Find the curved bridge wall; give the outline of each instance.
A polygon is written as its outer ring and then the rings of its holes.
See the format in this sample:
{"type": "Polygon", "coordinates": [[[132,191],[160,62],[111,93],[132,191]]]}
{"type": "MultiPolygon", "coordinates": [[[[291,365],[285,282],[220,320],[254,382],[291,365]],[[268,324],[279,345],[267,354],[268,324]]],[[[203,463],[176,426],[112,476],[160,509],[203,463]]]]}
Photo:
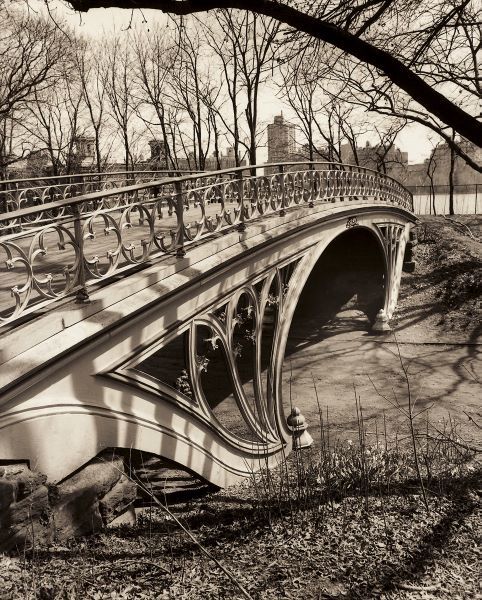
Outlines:
{"type": "Polygon", "coordinates": [[[107,447],[134,448],[167,457],[221,487],[261,466],[275,462],[281,449],[290,450],[291,436],[283,409],[281,371],[290,324],[304,285],[326,248],[336,240],[350,242],[348,231],[367,231],[377,243],[382,271],[377,276],[381,286],[380,306],[390,317],[396,304],[404,250],[413,218],[408,211],[388,205],[352,202],[349,206],[320,207],[316,210],[296,210],[290,219],[274,216],[251,225],[247,231],[227,234],[207,247],[200,245],[181,260],[158,264],[94,292],[91,304],[81,307],[70,302],[9,333],[10,344],[2,356],[0,416],[0,458],[29,461],[31,468],[46,473],[51,481],[59,481],[107,447]],[[212,399],[207,378],[217,359],[224,360],[225,372],[231,383],[231,406],[237,416],[235,421],[224,413],[212,399]],[[251,383],[242,373],[239,356],[248,351],[252,359],[251,383]],[[270,327],[272,331],[268,347],[262,337],[270,327]]]}

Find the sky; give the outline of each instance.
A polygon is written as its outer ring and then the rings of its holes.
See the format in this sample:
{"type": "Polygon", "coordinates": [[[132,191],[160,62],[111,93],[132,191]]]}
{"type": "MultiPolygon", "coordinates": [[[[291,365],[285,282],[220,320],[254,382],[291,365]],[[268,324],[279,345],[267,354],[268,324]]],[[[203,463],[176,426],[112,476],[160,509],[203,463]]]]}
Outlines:
{"type": "MultiPolygon", "coordinates": [[[[151,10],[129,10],[113,8],[107,9],[93,9],[84,14],[77,13],[61,0],[49,0],[53,17],[57,15],[67,21],[80,34],[99,37],[106,33],[121,32],[130,26],[144,28],[148,31],[149,27],[155,23],[165,23],[168,19],[161,11],[151,10]]],[[[409,124],[397,139],[396,145],[403,151],[408,152],[409,163],[421,162],[428,157],[433,147],[440,139],[435,140],[433,135],[424,126],[417,124],[409,124]]],[[[275,95],[274,90],[266,94],[260,106],[260,120],[266,124],[272,121],[274,116],[282,112],[289,120],[291,111],[275,95]]],[[[364,146],[367,140],[376,144],[376,139],[360,137],[359,145],[364,146]]],[[[264,153],[262,149],[259,156],[264,160],[264,153]]],[[[367,114],[367,121],[372,117],[367,114]]],[[[297,141],[301,143],[301,136],[297,141]]]]}

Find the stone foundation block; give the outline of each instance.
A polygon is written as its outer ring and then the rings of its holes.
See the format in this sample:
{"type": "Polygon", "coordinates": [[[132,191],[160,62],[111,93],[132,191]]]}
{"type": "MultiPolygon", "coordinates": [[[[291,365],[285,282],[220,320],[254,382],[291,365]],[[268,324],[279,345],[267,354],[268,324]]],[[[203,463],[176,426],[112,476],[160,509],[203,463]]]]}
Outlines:
{"type": "Polygon", "coordinates": [[[44,545],[50,542],[52,536],[50,526],[50,510],[48,489],[45,485],[41,485],[24,498],[18,502],[11,502],[8,508],[0,513],[0,551],[8,551],[16,548],[20,550],[34,546],[44,545]]]}
{"type": "Polygon", "coordinates": [[[57,486],[55,492],[52,496],[53,514],[56,539],[61,540],[101,530],[105,526],[100,513],[99,502],[119,481],[124,471],[123,459],[111,455],[97,457],[72,476],[57,486]]]}
{"type": "Polygon", "coordinates": [[[28,496],[37,488],[45,484],[47,479],[45,475],[30,470],[27,465],[22,463],[3,466],[0,467],[0,481],[6,481],[14,486],[14,491],[15,501],[20,501],[28,496]]]}
{"type": "Polygon", "coordinates": [[[110,451],[98,456],[61,483],[48,485],[43,474],[33,472],[24,464],[0,466],[0,552],[15,550],[21,551],[26,547],[43,546],[55,539],[64,541],[70,538],[103,530],[107,524],[129,509],[136,499],[137,487],[125,474],[123,458],[114,454],[110,451]]]}
{"type": "Polygon", "coordinates": [[[105,524],[109,523],[128,509],[129,506],[136,500],[137,494],[137,487],[135,483],[123,475],[110,491],[105,495],[99,503],[100,513],[105,524]]]}
{"type": "Polygon", "coordinates": [[[0,479],[0,514],[12,504],[15,500],[16,494],[16,486],[14,482],[0,479]]]}

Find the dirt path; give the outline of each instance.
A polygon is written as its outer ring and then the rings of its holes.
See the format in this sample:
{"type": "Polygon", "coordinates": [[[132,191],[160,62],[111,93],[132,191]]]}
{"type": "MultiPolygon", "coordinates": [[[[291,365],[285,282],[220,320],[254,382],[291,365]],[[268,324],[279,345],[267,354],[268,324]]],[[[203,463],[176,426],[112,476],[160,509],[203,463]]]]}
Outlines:
{"type": "Polygon", "coordinates": [[[439,429],[446,427],[449,418],[454,419],[463,439],[480,445],[480,429],[474,423],[482,423],[482,354],[482,324],[481,301],[482,273],[482,216],[459,216],[453,217],[458,223],[439,217],[424,217],[419,228],[419,243],[416,249],[417,268],[413,274],[403,274],[398,306],[392,324],[395,335],[377,336],[370,333],[369,323],[360,311],[344,311],[332,322],[319,328],[315,319],[298,319],[292,327],[283,373],[284,404],[289,411],[289,377],[292,368],[292,403],[299,406],[309,422],[316,438],[319,427],[319,415],[313,384],[313,375],[325,418],[327,407],[332,432],[343,439],[357,435],[355,392],[360,397],[370,436],[383,431],[385,425],[389,434],[406,432],[407,419],[396,405],[406,408],[408,404],[407,381],[401,366],[400,357],[407,371],[412,397],[416,404],[416,411],[427,409],[417,419],[417,426],[425,428],[427,419],[439,429]]]}
{"type": "Polygon", "coordinates": [[[290,341],[289,354],[284,367],[285,407],[289,409],[289,377],[292,369],[292,403],[300,408],[311,425],[312,436],[318,436],[319,414],[313,383],[314,378],[325,421],[327,409],[331,432],[342,438],[354,438],[358,434],[355,401],[355,392],[360,398],[369,434],[375,442],[376,432],[405,435],[408,421],[402,410],[408,407],[407,382],[401,366],[400,357],[408,374],[412,398],[416,403],[416,411],[427,409],[417,420],[419,426],[425,427],[427,418],[440,429],[448,424],[449,415],[463,426],[464,439],[475,441],[479,432],[468,416],[479,422],[482,415],[480,403],[482,370],[482,346],[473,341],[467,342],[422,335],[419,330],[413,333],[408,328],[394,335],[376,336],[370,333],[368,323],[362,313],[355,311],[344,311],[335,321],[318,332],[317,339],[313,339],[313,324],[308,322],[298,325],[290,341]]]}

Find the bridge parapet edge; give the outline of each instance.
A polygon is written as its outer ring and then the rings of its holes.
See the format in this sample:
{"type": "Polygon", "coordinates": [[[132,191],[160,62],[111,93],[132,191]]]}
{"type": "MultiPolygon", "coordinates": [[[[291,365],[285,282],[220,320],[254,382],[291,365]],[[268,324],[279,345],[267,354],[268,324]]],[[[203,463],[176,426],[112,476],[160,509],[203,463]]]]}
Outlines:
{"type": "Polygon", "coordinates": [[[321,203],[339,203],[363,199],[413,210],[413,196],[396,180],[372,170],[352,165],[313,162],[309,163],[282,163],[270,165],[243,167],[213,172],[172,177],[79,195],[74,187],[60,199],[50,201],[53,195],[46,195],[38,205],[0,214],[0,251],[5,267],[0,267],[0,325],[14,324],[26,315],[73,293],[78,302],[89,302],[89,288],[98,282],[111,279],[161,256],[184,256],[187,247],[201,240],[236,229],[243,230],[247,224],[269,215],[284,216],[287,212],[301,208],[312,208],[321,203]]]}

